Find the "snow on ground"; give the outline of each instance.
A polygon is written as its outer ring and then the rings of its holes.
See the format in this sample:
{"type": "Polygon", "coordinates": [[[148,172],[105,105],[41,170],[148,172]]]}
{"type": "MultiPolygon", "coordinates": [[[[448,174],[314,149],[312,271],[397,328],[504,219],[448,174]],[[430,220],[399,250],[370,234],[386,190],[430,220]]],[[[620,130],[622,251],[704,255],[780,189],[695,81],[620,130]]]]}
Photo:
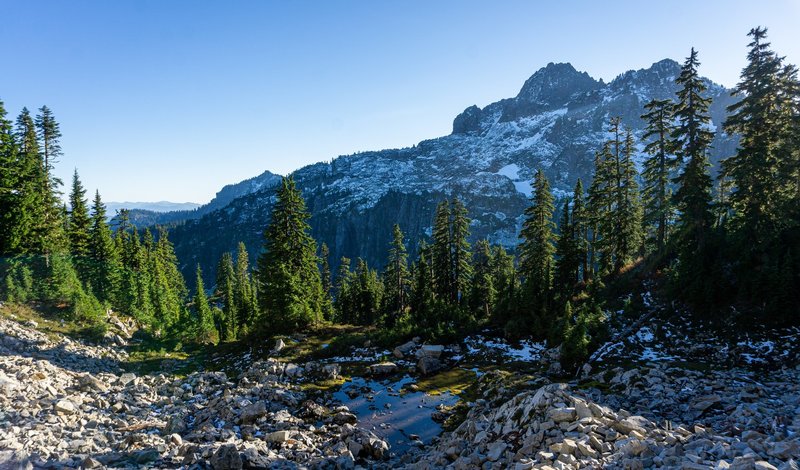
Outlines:
{"type": "Polygon", "coordinates": [[[485,355],[492,354],[501,355],[511,360],[518,361],[529,362],[538,361],[546,347],[544,343],[535,342],[528,340],[524,340],[515,345],[512,345],[500,339],[494,340],[487,339],[479,334],[465,339],[466,348],[469,355],[485,355]]]}

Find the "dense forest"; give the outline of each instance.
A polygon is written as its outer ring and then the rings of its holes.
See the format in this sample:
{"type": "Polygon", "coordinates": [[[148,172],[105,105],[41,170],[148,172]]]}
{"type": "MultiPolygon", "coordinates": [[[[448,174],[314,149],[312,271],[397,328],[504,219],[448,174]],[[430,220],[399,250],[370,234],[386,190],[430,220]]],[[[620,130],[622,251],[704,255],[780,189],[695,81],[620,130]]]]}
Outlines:
{"type": "Polygon", "coordinates": [[[617,293],[608,287],[634,271],[658,279],[665,295],[687,304],[700,315],[745,315],[756,321],[797,325],[800,301],[800,84],[796,69],[770,48],[764,28],[752,29],[747,61],[723,130],[710,127],[705,86],[698,73],[699,55],[693,48],[676,81],[679,91],[673,100],[653,100],[640,111],[648,129],[642,143],[613,116],[608,122],[608,140],[595,152],[593,180],[576,184],[572,197],[558,206],[543,171],[536,174],[516,254],[484,241],[469,244],[469,208],[456,198],[438,202],[430,238],[418,242],[419,252],[408,254],[402,228],[395,224],[386,264],[379,272],[362,260],[340,259],[336,273],[331,273],[328,249],[311,238],[305,201],[291,176],[280,182],[256,266],[251,270],[245,245],[219,259],[214,289],[206,289],[199,266],[191,295],[181,273],[166,229],[137,231],[121,212],[116,226],[110,228],[99,192],[90,206],[76,169],[65,206],[53,169],[62,157],[59,125],[46,105],[34,116],[25,108],[13,124],[0,102],[0,208],[1,299],[13,302],[43,301],[60,309],[66,317],[101,331],[108,308],[131,315],[154,336],[206,343],[237,340],[254,341],[277,332],[291,332],[328,322],[381,326],[396,333],[439,338],[491,324],[511,336],[531,335],[563,346],[563,364],[574,368],[604,338],[604,305],[617,293]],[[720,173],[712,178],[707,153],[716,131],[740,135],[738,150],[723,161],[720,173]],[[647,157],[640,173],[633,162],[641,145],[647,157]]]}

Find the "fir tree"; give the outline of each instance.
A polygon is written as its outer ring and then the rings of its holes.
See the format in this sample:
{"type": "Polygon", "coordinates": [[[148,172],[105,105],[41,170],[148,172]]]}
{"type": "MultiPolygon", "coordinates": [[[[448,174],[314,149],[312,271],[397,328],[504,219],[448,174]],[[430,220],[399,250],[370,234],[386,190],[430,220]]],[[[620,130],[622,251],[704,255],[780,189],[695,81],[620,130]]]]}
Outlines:
{"type": "Polygon", "coordinates": [[[387,263],[384,275],[384,300],[386,316],[386,323],[389,327],[393,326],[405,310],[408,302],[409,280],[407,253],[404,241],[404,237],[399,225],[395,224],[393,227],[393,236],[388,255],[387,263]]]}
{"type": "Polygon", "coordinates": [[[417,263],[412,268],[413,287],[410,302],[412,323],[423,328],[433,326],[436,321],[434,317],[434,312],[435,294],[433,289],[434,283],[433,269],[431,265],[432,252],[431,247],[422,242],[419,247],[419,255],[417,263]]]}
{"type": "Polygon", "coordinates": [[[255,287],[249,269],[249,256],[244,242],[239,242],[237,249],[236,266],[236,274],[234,296],[236,310],[238,314],[239,338],[248,333],[254,323],[258,313],[258,308],[255,287]]]}
{"type": "Polygon", "coordinates": [[[12,132],[11,123],[6,118],[6,112],[3,102],[0,100],[0,254],[9,254],[16,251],[19,241],[15,239],[15,231],[19,229],[15,214],[20,203],[18,193],[20,176],[21,171],[18,165],[17,148],[12,132]]]}
{"type": "Polygon", "coordinates": [[[723,161],[722,166],[724,175],[732,184],[728,200],[732,213],[730,221],[746,272],[763,272],[764,265],[770,264],[768,251],[775,245],[774,239],[789,220],[783,210],[788,207],[783,201],[794,199],[784,189],[787,185],[783,178],[791,177],[783,172],[784,162],[791,160],[791,146],[783,144],[791,139],[793,110],[792,98],[784,99],[785,83],[783,59],[770,49],[770,44],[766,41],[767,29],[758,27],[751,30],[748,35],[752,37],[747,66],[743,69],[740,80],[733,92],[740,100],[727,108],[730,114],[725,123],[726,132],[740,135],[739,147],[735,155],[723,161]]]}
{"type": "Polygon", "coordinates": [[[565,200],[559,225],[559,235],[555,250],[555,265],[553,285],[555,294],[562,302],[569,298],[577,281],[578,272],[580,268],[580,256],[577,239],[578,234],[573,220],[571,214],[569,200],[565,200]]]}
{"type": "Polygon", "coordinates": [[[497,291],[494,284],[493,268],[492,263],[492,252],[488,240],[482,239],[475,244],[475,248],[473,256],[473,272],[472,283],[470,294],[469,305],[474,312],[478,312],[481,317],[487,319],[491,316],[496,299],[497,291]]]}
{"type": "Polygon", "coordinates": [[[72,253],[79,275],[84,281],[88,280],[89,231],[91,223],[85,197],[85,191],[80,180],[76,169],[73,175],[72,186],[69,197],[70,203],[70,209],[67,230],[67,236],[69,243],[70,252],[72,253]]]}
{"type": "Polygon", "coordinates": [[[692,49],[690,55],[686,60],[676,81],[680,88],[677,93],[678,100],[674,114],[677,124],[672,133],[672,144],[679,158],[686,164],[675,182],[679,185],[674,197],[680,215],[677,230],[679,258],[678,276],[686,296],[697,301],[707,300],[712,281],[708,278],[708,269],[713,262],[709,257],[710,230],[713,223],[713,215],[711,211],[711,193],[712,183],[708,171],[709,164],[706,153],[714,134],[708,130],[710,119],[708,113],[709,99],[703,96],[706,88],[697,71],[699,64],[696,51],[692,49]]]}
{"type": "Polygon", "coordinates": [[[354,323],[356,316],[351,293],[351,289],[354,282],[351,270],[351,259],[342,256],[339,265],[336,278],[336,295],[334,305],[338,322],[344,323],[354,323]]]}
{"type": "Polygon", "coordinates": [[[587,212],[586,204],[582,180],[578,179],[573,192],[572,223],[572,227],[574,232],[575,252],[580,271],[575,274],[579,281],[588,282],[591,273],[588,265],[589,259],[589,246],[590,218],[587,212]]]}
{"type": "Polygon", "coordinates": [[[437,298],[449,301],[453,288],[453,267],[451,247],[451,225],[450,220],[451,216],[449,204],[446,200],[439,203],[436,209],[432,232],[433,243],[431,247],[433,279],[433,287],[437,298]]]}
{"type": "Polygon", "coordinates": [[[5,194],[11,197],[11,206],[8,212],[4,212],[3,225],[9,237],[7,241],[7,252],[18,253],[41,253],[45,244],[41,238],[47,235],[41,227],[44,216],[45,205],[44,196],[41,189],[44,185],[45,177],[41,165],[35,126],[33,119],[27,109],[23,108],[22,112],[17,119],[14,134],[17,149],[16,164],[12,163],[13,157],[9,156],[9,166],[4,168],[10,170],[7,174],[15,178],[8,181],[15,181],[14,191],[5,194]]]}
{"type": "Polygon", "coordinates": [[[264,251],[258,261],[258,275],[261,309],[266,314],[269,325],[279,330],[290,331],[318,322],[322,319],[323,294],[316,253],[316,241],[309,235],[308,214],[300,192],[291,178],[284,178],[277,189],[277,199],[273,207],[270,223],[264,233],[264,251]]]}
{"type": "Polygon", "coordinates": [[[646,142],[644,150],[648,157],[645,161],[642,175],[644,182],[643,190],[644,208],[644,222],[648,228],[652,228],[649,235],[648,242],[657,253],[664,254],[669,228],[672,224],[674,217],[674,208],[672,202],[672,193],[670,184],[671,174],[676,169],[676,161],[672,154],[670,146],[670,136],[672,131],[673,105],[672,101],[653,99],[645,105],[646,113],[641,116],[646,122],[645,132],[643,138],[646,142]]]}
{"type": "Polygon", "coordinates": [[[224,252],[219,261],[216,274],[216,292],[222,302],[222,308],[219,313],[220,315],[217,322],[217,329],[220,341],[227,341],[235,339],[237,335],[239,317],[235,299],[235,278],[236,276],[233,262],[233,258],[230,252],[224,252]]]}
{"type": "Polygon", "coordinates": [[[202,343],[212,343],[216,342],[216,334],[213,316],[204,287],[202,276],[202,272],[198,264],[196,271],[195,295],[193,301],[193,303],[197,317],[197,340],[202,343]]]}
{"type": "Polygon", "coordinates": [[[515,302],[519,288],[519,282],[514,262],[514,256],[510,254],[501,246],[494,246],[492,249],[492,256],[490,262],[492,277],[492,286],[495,291],[495,301],[492,307],[491,318],[494,323],[498,325],[504,325],[511,319],[515,302]]]}
{"type": "MultiPolygon", "coordinates": [[[[88,231],[87,252],[88,263],[87,278],[93,292],[100,301],[109,302],[119,299],[120,275],[121,267],[117,250],[109,227],[106,221],[106,210],[98,191],[95,195],[92,211],[91,224],[88,231]]],[[[124,303],[121,307],[125,307],[124,303]]]]}
{"type": "Polygon", "coordinates": [[[472,272],[471,261],[471,248],[468,242],[470,220],[468,216],[468,212],[466,208],[458,198],[454,198],[451,203],[451,214],[452,220],[451,227],[451,244],[452,274],[452,284],[451,301],[456,304],[462,304],[462,299],[468,294],[472,272]]]}
{"type": "Polygon", "coordinates": [[[524,212],[525,218],[520,236],[522,240],[520,248],[520,272],[523,278],[522,294],[524,309],[533,315],[533,329],[536,334],[542,334],[546,329],[548,322],[548,310],[550,302],[554,249],[554,225],[552,219],[554,207],[553,198],[548,181],[543,172],[540,168],[536,173],[533,183],[533,194],[530,205],[524,212]]]}
{"type": "Polygon", "coordinates": [[[333,315],[333,308],[331,298],[332,292],[332,275],[329,262],[329,258],[330,254],[328,246],[323,242],[320,247],[320,252],[319,256],[320,262],[320,269],[323,297],[323,305],[322,309],[323,317],[327,320],[331,320],[333,315]]]}
{"type": "Polygon", "coordinates": [[[47,106],[43,106],[40,110],[40,114],[36,116],[35,123],[39,144],[41,163],[43,174],[40,191],[43,196],[43,218],[38,231],[41,247],[37,247],[48,257],[50,253],[60,250],[64,243],[64,226],[60,200],[59,187],[64,183],[53,174],[54,165],[62,155],[60,143],[61,133],[58,124],[47,106]]]}

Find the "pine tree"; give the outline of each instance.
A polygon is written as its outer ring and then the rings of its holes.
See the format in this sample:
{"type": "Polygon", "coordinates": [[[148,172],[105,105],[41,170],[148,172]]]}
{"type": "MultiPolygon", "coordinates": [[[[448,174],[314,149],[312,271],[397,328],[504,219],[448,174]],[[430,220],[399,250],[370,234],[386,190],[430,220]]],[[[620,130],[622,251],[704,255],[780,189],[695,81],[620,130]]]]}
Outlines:
{"type": "Polygon", "coordinates": [[[433,289],[434,283],[433,269],[430,261],[433,257],[431,247],[423,242],[419,245],[419,255],[417,263],[412,268],[413,287],[410,302],[412,323],[422,328],[431,327],[435,325],[436,321],[434,314],[435,294],[433,289]]]}
{"type": "Polygon", "coordinates": [[[202,277],[202,272],[198,263],[196,271],[196,284],[195,295],[193,301],[194,306],[197,317],[197,340],[202,343],[212,343],[216,342],[216,331],[212,311],[206,294],[202,277]]]}
{"type": "Polygon", "coordinates": [[[650,156],[645,161],[642,176],[644,180],[643,194],[644,204],[644,221],[650,232],[648,242],[659,255],[664,253],[669,228],[672,224],[675,216],[670,183],[672,173],[676,167],[676,161],[671,152],[670,143],[670,137],[672,130],[673,108],[672,101],[653,99],[645,105],[646,113],[640,117],[646,121],[645,133],[642,139],[647,142],[643,150],[650,156]]]}
{"type": "Polygon", "coordinates": [[[239,326],[239,337],[242,337],[248,333],[253,325],[258,314],[258,308],[255,287],[249,269],[249,256],[244,242],[239,242],[237,249],[236,266],[236,274],[234,296],[236,310],[239,316],[237,322],[239,326]]]}
{"type": "Polygon", "coordinates": [[[36,131],[39,142],[41,168],[43,173],[40,190],[43,197],[43,216],[37,236],[42,246],[36,246],[37,250],[49,257],[50,254],[61,249],[64,244],[64,226],[60,198],[59,187],[64,183],[53,174],[54,165],[62,155],[60,143],[61,133],[58,124],[47,106],[43,106],[35,120],[36,131]]]}
{"type": "Polygon", "coordinates": [[[15,239],[15,231],[19,229],[15,216],[20,204],[18,193],[21,176],[21,170],[18,164],[17,147],[12,134],[11,122],[6,119],[6,112],[3,102],[0,100],[0,254],[10,254],[16,251],[19,241],[15,239]]]}
{"type": "Polygon", "coordinates": [[[432,257],[433,285],[434,292],[437,298],[449,301],[453,288],[453,274],[452,267],[453,265],[451,247],[451,225],[450,221],[451,217],[449,204],[446,200],[439,203],[436,209],[432,233],[433,243],[431,247],[432,257]]]}
{"type": "Polygon", "coordinates": [[[351,259],[342,256],[339,265],[336,278],[336,295],[334,304],[337,320],[342,323],[354,323],[356,315],[351,290],[354,282],[351,270],[351,259]]]}
{"type": "Polygon", "coordinates": [[[533,329],[536,334],[543,334],[546,330],[549,321],[548,316],[548,310],[550,303],[554,249],[553,218],[554,202],[548,181],[543,172],[540,168],[536,173],[533,183],[533,194],[530,205],[524,212],[525,218],[520,236],[522,240],[520,248],[520,273],[523,278],[523,304],[526,311],[533,315],[533,329]]]}
{"type": "Polygon", "coordinates": [[[571,295],[576,283],[581,261],[580,256],[577,239],[578,235],[574,222],[571,216],[569,200],[565,200],[559,225],[559,235],[555,250],[555,265],[553,285],[555,295],[563,302],[567,300],[571,295]]]}
{"type": "Polygon", "coordinates": [[[608,234],[614,229],[611,217],[615,196],[613,178],[613,156],[610,149],[610,142],[605,142],[600,151],[595,153],[593,178],[588,193],[588,223],[590,227],[591,239],[589,245],[589,269],[592,275],[597,272],[602,275],[609,273],[612,268],[612,240],[608,234]]]}
{"type": "Polygon", "coordinates": [[[616,251],[616,267],[617,272],[641,253],[643,237],[642,230],[642,210],[639,187],[637,181],[637,173],[633,157],[633,153],[635,149],[635,144],[632,131],[626,128],[622,153],[619,166],[621,174],[620,178],[618,215],[616,219],[618,235],[616,251]]]}
{"type": "Polygon", "coordinates": [[[676,81],[680,88],[677,93],[678,99],[674,113],[677,123],[671,135],[676,153],[681,160],[686,162],[682,171],[675,181],[679,185],[674,197],[680,215],[677,230],[679,258],[678,276],[685,296],[698,302],[707,301],[713,281],[708,277],[708,269],[714,263],[710,258],[710,232],[713,222],[713,215],[711,211],[711,194],[712,182],[708,172],[709,164],[706,153],[714,135],[708,128],[710,120],[708,113],[710,99],[703,96],[706,88],[697,71],[699,64],[696,51],[692,49],[690,55],[686,60],[676,81]]]}
{"type": "Polygon", "coordinates": [[[309,234],[310,227],[307,222],[309,215],[306,210],[304,200],[291,177],[283,179],[277,190],[277,199],[273,207],[270,223],[264,233],[264,251],[258,261],[258,275],[261,309],[267,316],[269,326],[284,331],[292,331],[310,324],[319,322],[322,318],[323,293],[316,253],[316,242],[309,234]]]}
{"type": "Polygon", "coordinates": [[[572,221],[575,243],[575,253],[579,267],[576,277],[579,281],[588,282],[591,274],[589,266],[589,247],[590,225],[590,218],[587,210],[582,179],[578,179],[575,187],[573,191],[572,221]]]}
{"type": "Polygon", "coordinates": [[[333,309],[331,297],[332,293],[332,275],[329,262],[329,258],[330,254],[328,246],[323,242],[320,247],[320,252],[319,256],[320,260],[320,268],[323,296],[323,306],[322,308],[323,318],[327,320],[331,320],[333,315],[333,309]]]}
{"type": "Polygon", "coordinates": [[[409,283],[410,283],[406,248],[404,242],[404,236],[398,224],[393,225],[393,236],[388,255],[387,263],[384,275],[384,300],[387,326],[392,327],[405,310],[408,302],[409,283]]]}
{"type": "Polygon", "coordinates": [[[233,262],[233,258],[230,252],[224,252],[220,259],[217,267],[216,280],[216,292],[222,302],[221,316],[218,320],[217,325],[217,329],[220,341],[228,341],[237,338],[239,316],[237,310],[235,298],[235,278],[236,276],[233,262]]]}
{"type": "Polygon", "coordinates": [[[98,191],[95,195],[88,234],[87,247],[87,278],[93,292],[100,301],[109,302],[119,299],[121,266],[115,244],[109,227],[106,221],[106,210],[98,191]]]}
{"type": "Polygon", "coordinates": [[[468,242],[470,220],[468,216],[468,212],[466,208],[458,198],[454,198],[451,203],[451,244],[452,274],[452,283],[451,302],[455,304],[461,304],[463,299],[468,293],[472,275],[471,260],[471,248],[468,242]]]}
{"type": "Polygon", "coordinates": [[[733,225],[740,236],[743,248],[748,249],[760,247],[771,238],[781,220],[780,206],[777,200],[780,196],[780,184],[777,180],[779,164],[779,144],[784,137],[788,124],[779,104],[782,59],[770,49],[770,44],[765,41],[767,30],[759,27],[751,30],[748,35],[753,38],[749,45],[748,65],[743,69],[740,80],[733,92],[740,100],[727,108],[730,114],[725,123],[726,132],[740,135],[738,152],[723,162],[723,173],[732,180],[733,186],[729,199],[734,212],[733,225]]]}
{"type": "Polygon", "coordinates": [[[482,239],[475,244],[475,248],[473,256],[473,273],[469,304],[471,309],[482,317],[487,319],[491,316],[496,300],[497,291],[494,284],[491,247],[487,239],[482,239]]]}
{"type": "Polygon", "coordinates": [[[368,264],[363,259],[358,258],[355,274],[356,281],[355,286],[355,292],[352,293],[355,300],[357,322],[362,325],[373,325],[379,317],[383,292],[383,286],[379,279],[376,271],[369,268],[368,264]]]}
{"type": "Polygon", "coordinates": [[[495,291],[495,302],[492,308],[492,321],[498,325],[504,325],[511,319],[515,302],[519,288],[519,282],[516,268],[514,264],[514,256],[510,254],[501,246],[494,246],[492,250],[492,256],[490,261],[492,277],[492,285],[495,291]]]}
{"type": "Polygon", "coordinates": [[[72,186],[69,197],[70,203],[70,209],[67,228],[67,238],[69,242],[69,247],[73,257],[80,278],[86,282],[88,278],[89,234],[91,223],[85,197],[86,192],[80,180],[76,169],[73,175],[72,186]]]}

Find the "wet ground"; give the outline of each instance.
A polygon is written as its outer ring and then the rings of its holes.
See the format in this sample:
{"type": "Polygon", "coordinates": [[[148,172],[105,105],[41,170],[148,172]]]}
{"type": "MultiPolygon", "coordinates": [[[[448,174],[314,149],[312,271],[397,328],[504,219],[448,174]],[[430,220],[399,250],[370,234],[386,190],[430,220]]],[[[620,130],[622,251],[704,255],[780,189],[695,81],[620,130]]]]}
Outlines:
{"type": "Polygon", "coordinates": [[[372,431],[391,444],[393,453],[402,454],[412,446],[422,443],[429,444],[433,438],[439,435],[443,429],[431,417],[439,405],[452,406],[458,401],[459,397],[448,392],[432,395],[421,392],[413,392],[403,388],[414,383],[415,379],[409,376],[405,376],[399,380],[391,380],[377,381],[356,377],[344,384],[339,391],[334,393],[334,398],[346,405],[357,415],[361,426],[372,431]]]}

